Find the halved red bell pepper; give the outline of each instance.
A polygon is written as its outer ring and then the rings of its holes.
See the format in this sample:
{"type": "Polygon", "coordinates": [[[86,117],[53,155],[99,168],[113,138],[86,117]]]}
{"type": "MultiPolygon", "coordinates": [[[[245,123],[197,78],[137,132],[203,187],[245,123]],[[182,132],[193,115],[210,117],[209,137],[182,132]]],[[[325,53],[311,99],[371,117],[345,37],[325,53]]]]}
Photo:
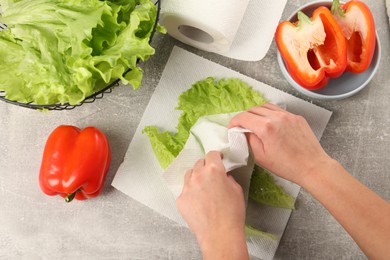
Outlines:
{"type": "Polygon", "coordinates": [[[46,143],[40,170],[39,179],[41,190],[48,195],[58,195],[63,196],[68,203],[74,198],[81,200],[98,196],[102,191],[105,178],[109,168],[111,160],[111,154],[109,144],[107,138],[99,129],[92,127],[88,127],[82,130],[76,127],[67,125],[61,125],[54,130],[49,136],[46,143]]]}
{"type": "Polygon", "coordinates": [[[275,39],[277,46],[289,72],[295,81],[303,87],[312,90],[319,89],[325,86],[328,82],[329,78],[338,77],[344,72],[347,64],[346,42],[343,34],[335,19],[328,8],[321,6],[315,10],[310,18],[302,12],[298,12],[298,23],[292,23],[289,21],[284,21],[278,25],[275,35],[275,39]]]}
{"type": "Polygon", "coordinates": [[[334,0],[332,4],[331,11],[342,30],[347,42],[347,71],[358,73],[364,72],[370,65],[374,54],[376,41],[376,33],[374,19],[369,7],[364,2],[353,0],[341,5],[339,0],[334,0]]]}

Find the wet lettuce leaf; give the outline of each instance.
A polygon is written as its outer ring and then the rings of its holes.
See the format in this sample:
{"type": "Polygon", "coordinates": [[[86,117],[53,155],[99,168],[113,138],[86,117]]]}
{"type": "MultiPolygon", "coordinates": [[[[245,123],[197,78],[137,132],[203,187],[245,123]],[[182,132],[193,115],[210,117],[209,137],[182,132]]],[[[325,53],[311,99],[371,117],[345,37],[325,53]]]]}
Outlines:
{"type": "MultiPolygon", "coordinates": [[[[162,131],[156,126],[148,126],[143,129],[143,133],[147,134],[154,152],[162,168],[166,169],[182,150],[189,136],[190,129],[197,121],[202,116],[242,111],[267,102],[261,93],[255,91],[244,82],[236,78],[225,78],[217,80],[212,76],[194,83],[191,88],[181,94],[179,98],[177,109],[182,111],[177,124],[177,132],[162,131]]],[[[289,195],[279,186],[275,182],[273,178],[267,171],[256,165],[254,168],[251,180],[249,194],[249,198],[259,203],[272,206],[293,209],[294,207],[294,198],[289,195]]]]}
{"type": "Polygon", "coordinates": [[[257,165],[255,165],[252,175],[250,185],[249,194],[249,198],[259,203],[275,207],[291,209],[295,209],[294,205],[295,201],[293,197],[284,191],[281,187],[276,184],[274,179],[271,174],[264,169],[257,165]]]}
{"type": "Polygon", "coordinates": [[[265,103],[266,99],[259,93],[255,91],[243,81],[235,78],[226,78],[218,80],[212,77],[207,78],[197,82],[189,89],[180,95],[177,109],[182,111],[178,121],[176,133],[166,131],[160,132],[157,126],[148,126],[143,129],[143,133],[147,134],[156,156],[163,169],[166,169],[177,156],[183,148],[189,136],[190,129],[197,121],[200,117],[208,115],[219,114],[242,111],[246,110],[254,106],[265,103]]]}
{"type": "Polygon", "coordinates": [[[245,235],[251,237],[261,237],[275,241],[277,240],[277,236],[268,232],[265,232],[257,229],[247,224],[245,226],[245,235]]]}

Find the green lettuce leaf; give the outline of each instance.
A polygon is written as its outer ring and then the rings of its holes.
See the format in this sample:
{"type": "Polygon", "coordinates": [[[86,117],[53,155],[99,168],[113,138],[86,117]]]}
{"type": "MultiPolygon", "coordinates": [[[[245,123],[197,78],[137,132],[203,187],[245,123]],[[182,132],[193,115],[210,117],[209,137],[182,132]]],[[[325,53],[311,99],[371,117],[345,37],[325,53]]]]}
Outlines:
{"type": "Polygon", "coordinates": [[[247,224],[246,224],[244,229],[245,233],[246,236],[255,237],[261,237],[275,241],[277,240],[277,236],[273,234],[259,230],[247,224]]]}
{"type": "Polygon", "coordinates": [[[31,102],[38,104],[51,104],[62,103],[78,104],[88,96],[100,90],[114,80],[119,78],[126,84],[130,83],[135,89],[141,85],[143,71],[137,65],[137,60],[146,60],[154,53],[154,49],[148,44],[156,21],[157,9],[153,2],[149,0],[122,0],[110,1],[88,0],[32,0],[8,1],[0,0],[3,12],[0,18],[1,23],[7,24],[8,29],[0,31],[0,91],[6,92],[6,98],[24,103],[31,102]],[[123,76],[129,69],[133,70],[129,75],[123,76]]]}
{"type": "Polygon", "coordinates": [[[264,169],[257,165],[255,165],[252,175],[250,185],[249,194],[249,198],[259,203],[271,206],[283,208],[294,209],[294,198],[288,194],[279,186],[275,182],[273,176],[264,169]]]}
{"type": "MultiPolygon", "coordinates": [[[[166,169],[182,150],[189,136],[190,130],[200,117],[207,115],[235,112],[246,110],[254,106],[265,103],[266,99],[259,93],[255,91],[243,81],[235,78],[230,78],[217,80],[211,77],[194,83],[191,88],[180,95],[177,109],[182,111],[177,124],[177,132],[160,131],[157,126],[147,126],[143,129],[143,133],[147,134],[154,152],[162,168],[166,169]]],[[[256,165],[254,168],[250,184],[249,197],[256,202],[272,206],[293,209],[294,207],[294,198],[289,195],[279,186],[275,182],[272,176],[262,168],[256,165]]]]}
{"type": "Polygon", "coordinates": [[[156,126],[148,126],[143,129],[143,133],[147,134],[156,156],[163,169],[166,169],[177,156],[183,148],[189,136],[190,129],[200,117],[215,114],[219,114],[242,111],[246,110],[254,106],[265,103],[266,99],[259,93],[255,91],[249,86],[241,80],[234,78],[215,80],[212,76],[193,84],[191,88],[180,95],[177,109],[182,111],[177,124],[177,132],[173,133],[166,131],[160,132],[156,126]]]}

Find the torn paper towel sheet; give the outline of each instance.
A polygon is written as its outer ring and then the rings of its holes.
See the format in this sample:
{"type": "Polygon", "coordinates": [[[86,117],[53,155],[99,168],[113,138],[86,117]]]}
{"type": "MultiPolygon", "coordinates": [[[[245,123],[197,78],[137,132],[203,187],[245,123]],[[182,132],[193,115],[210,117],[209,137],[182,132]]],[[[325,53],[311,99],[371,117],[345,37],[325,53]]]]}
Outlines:
{"type": "Polygon", "coordinates": [[[254,161],[250,156],[248,144],[244,133],[249,131],[238,127],[227,130],[231,118],[237,113],[231,113],[229,114],[214,115],[201,117],[191,129],[189,137],[183,149],[174,161],[168,167],[163,174],[166,183],[176,198],[181,194],[184,182],[184,176],[187,171],[192,168],[196,161],[203,158],[210,151],[220,151],[223,155],[223,163],[227,172],[235,171],[231,174],[242,187],[247,201],[248,196],[250,180],[254,165],[254,161]]]}
{"type": "Polygon", "coordinates": [[[287,0],[277,0],[273,1],[259,0],[243,0],[238,3],[234,0],[164,0],[159,21],[167,30],[169,34],[180,41],[196,48],[220,54],[224,56],[236,59],[248,61],[257,61],[262,59],[266,54],[272,42],[275,31],[284,10],[287,0]]]}
{"type": "MultiPolygon", "coordinates": [[[[217,64],[175,46],[160,79],[135,133],[130,133],[133,137],[123,162],[117,172],[112,184],[117,189],[125,194],[175,222],[182,225],[186,225],[176,208],[175,197],[167,185],[163,175],[163,170],[155,156],[147,136],[142,134],[142,130],[145,126],[154,125],[169,131],[176,131],[175,127],[181,112],[176,110],[179,95],[191,87],[193,83],[211,76],[218,78],[238,78],[252,86],[254,90],[261,92],[269,100],[275,103],[285,103],[289,111],[303,116],[308,122],[318,139],[320,138],[331,116],[331,112],[322,108],[293,96],[227,68],[217,64]]],[[[255,227],[264,227],[280,239],[286,227],[291,211],[282,209],[271,208],[267,209],[262,208],[247,213],[254,220],[251,224],[255,227]]],[[[263,259],[272,259],[276,251],[279,241],[272,242],[259,238],[248,238],[248,249],[251,255],[263,259]]],[[[289,194],[295,197],[300,188],[280,179],[280,184],[291,188],[294,194],[289,194]]]]}

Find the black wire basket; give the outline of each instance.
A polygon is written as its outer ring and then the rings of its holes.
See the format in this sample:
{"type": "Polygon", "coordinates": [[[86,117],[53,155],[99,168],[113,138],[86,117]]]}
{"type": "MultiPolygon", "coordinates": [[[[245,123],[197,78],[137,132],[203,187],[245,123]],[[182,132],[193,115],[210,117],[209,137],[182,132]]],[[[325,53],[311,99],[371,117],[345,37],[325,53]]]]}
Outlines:
{"type": "MultiPolygon", "coordinates": [[[[5,91],[0,91],[0,100],[15,105],[26,108],[38,110],[71,110],[86,103],[93,103],[95,100],[103,98],[105,94],[108,94],[112,92],[114,88],[120,84],[120,79],[116,79],[111,83],[99,91],[98,91],[87,97],[81,102],[75,105],[72,105],[68,103],[60,104],[54,104],[40,105],[32,103],[23,103],[7,99],[5,91]]],[[[158,23],[161,7],[161,0],[156,0],[155,4],[157,8],[157,15],[155,24],[150,37],[149,42],[150,43],[157,29],[158,23]]],[[[5,25],[0,23],[0,30],[8,28],[5,25]]],[[[129,69],[123,74],[126,75],[132,69],[129,69]]],[[[1,5],[0,7],[0,13],[1,11],[1,5]]]]}

